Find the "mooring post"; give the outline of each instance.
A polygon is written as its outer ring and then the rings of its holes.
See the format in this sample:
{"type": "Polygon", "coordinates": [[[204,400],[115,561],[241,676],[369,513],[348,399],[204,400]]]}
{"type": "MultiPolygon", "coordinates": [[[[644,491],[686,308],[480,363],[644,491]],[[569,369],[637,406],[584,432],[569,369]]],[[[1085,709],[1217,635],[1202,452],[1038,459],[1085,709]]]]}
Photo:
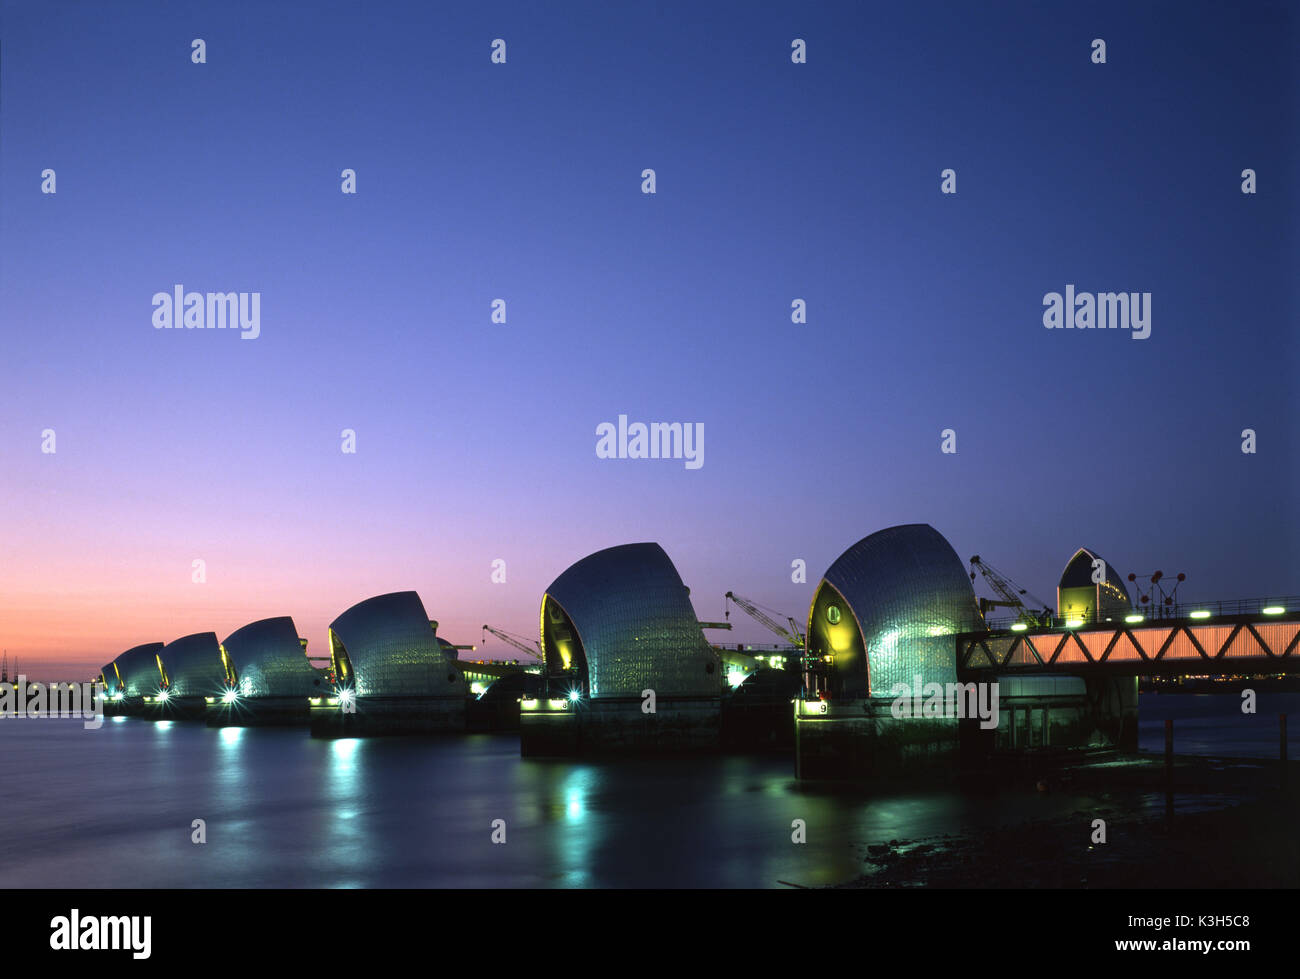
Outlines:
{"type": "Polygon", "coordinates": [[[1174,814],[1173,777],[1173,719],[1169,718],[1165,720],[1165,764],[1166,786],[1166,819],[1172,822],[1174,814]]]}
{"type": "Polygon", "coordinates": [[[1284,712],[1279,715],[1280,727],[1280,755],[1281,781],[1285,784],[1287,780],[1288,769],[1287,762],[1288,755],[1287,734],[1287,714],[1284,712]]]}
{"type": "Polygon", "coordinates": [[[794,720],[794,749],[795,775],[796,781],[801,780],[802,776],[801,753],[801,741],[799,727],[799,712],[802,701],[799,699],[793,700],[793,707],[795,715],[794,720]]]}

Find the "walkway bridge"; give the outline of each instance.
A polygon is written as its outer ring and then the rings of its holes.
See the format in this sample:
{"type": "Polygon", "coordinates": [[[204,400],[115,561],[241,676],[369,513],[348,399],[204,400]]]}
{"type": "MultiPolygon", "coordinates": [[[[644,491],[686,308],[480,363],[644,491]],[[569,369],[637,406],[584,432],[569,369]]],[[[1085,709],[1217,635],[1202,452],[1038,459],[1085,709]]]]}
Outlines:
{"type": "Polygon", "coordinates": [[[1119,621],[1058,621],[1040,628],[1020,623],[990,624],[990,630],[958,634],[956,638],[957,668],[962,680],[978,680],[981,675],[1050,674],[1128,676],[1183,675],[1270,675],[1300,673],[1300,597],[1176,607],[1151,620],[1136,612],[1119,621]]]}

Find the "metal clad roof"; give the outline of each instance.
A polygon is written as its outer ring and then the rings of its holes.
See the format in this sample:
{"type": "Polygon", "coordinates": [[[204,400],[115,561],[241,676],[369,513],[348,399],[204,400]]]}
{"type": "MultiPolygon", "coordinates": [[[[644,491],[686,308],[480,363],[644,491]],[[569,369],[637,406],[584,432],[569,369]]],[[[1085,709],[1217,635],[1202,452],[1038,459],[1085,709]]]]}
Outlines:
{"type": "MultiPolygon", "coordinates": [[[[872,696],[887,696],[895,684],[912,684],[918,675],[923,682],[956,682],[954,634],[976,628],[982,622],[968,574],[949,542],[928,523],[889,527],[866,537],[847,549],[828,569],[822,581],[834,587],[849,605],[865,639],[868,674],[872,696]]],[[[815,626],[809,621],[810,636],[815,626]]]]}
{"type": "Polygon", "coordinates": [[[244,626],[232,633],[222,644],[238,678],[238,689],[241,697],[294,696],[320,695],[319,675],[309,662],[301,643],[293,619],[287,615],[257,621],[244,626]]]}
{"type": "Polygon", "coordinates": [[[634,543],[601,550],[581,559],[556,578],[546,593],[565,610],[577,631],[588,663],[591,697],[640,697],[644,689],[654,689],[657,696],[718,696],[722,689],[722,669],[716,652],[704,637],[687,590],[669,556],[658,543],[634,543]]]}
{"type": "Polygon", "coordinates": [[[345,647],[354,673],[356,693],[361,696],[464,696],[468,690],[458,665],[448,662],[418,594],[412,590],[373,597],[353,606],[337,617],[331,625],[331,631],[345,647]]]}

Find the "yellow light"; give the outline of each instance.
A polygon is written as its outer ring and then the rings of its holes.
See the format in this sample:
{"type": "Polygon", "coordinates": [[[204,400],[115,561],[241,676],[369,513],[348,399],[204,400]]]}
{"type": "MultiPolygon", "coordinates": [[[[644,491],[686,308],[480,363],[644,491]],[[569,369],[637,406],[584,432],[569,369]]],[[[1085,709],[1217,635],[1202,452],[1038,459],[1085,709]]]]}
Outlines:
{"type": "Polygon", "coordinates": [[[520,701],[522,710],[536,710],[539,702],[535,699],[525,699],[520,701]]]}
{"type": "Polygon", "coordinates": [[[1137,614],[1130,614],[1125,617],[1125,622],[1131,624],[1140,623],[1144,621],[1144,616],[1137,614]]]}
{"type": "Polygon", "coordinates": [[[827,628],[826,633],[831,649],[836,652],[846,652],[852,648],[856,632],[845,623],[827,628]]]}
{"type": "Polygon", "coordinates": [[[320,706],[322,702],[322,697],[308,697],[309,705],[314,706],[320,706]]]}
{"type": "Polygon", "coordinates": [[[569,702],[567,698],[562,698],[558,699],[548,699],[548,707],[553,710],[563,710],[568,706],[569,702]]]}
{"type": "Polygon", "coordinates": [[[1025,623],[1021,622],[1017,622],[1012,624],[1011,629],[1014,631],[1026,631],[1028,627],[1025,623]]]}
{"type": "Polygon", "coordinates": [[[1082,619],[1069,619],[1066,623],[1066,627],[1071,629],[1081,627],[1084,623],[1082,619]]]}
{"type": "Polygon", "coordinates": [[[1211,613],[1206,610],[1198,610],[1190,613],[1190,618],[1195,619],[1205,619],[1210,617],[1211,613]]]}
{"type": "Polygon", "coordinates": [[[1268,615],[1275,615],[1282,614],[1287,610],[1281,606],[1270,606],[1262,609],[1262,613],[1268,615]]]}

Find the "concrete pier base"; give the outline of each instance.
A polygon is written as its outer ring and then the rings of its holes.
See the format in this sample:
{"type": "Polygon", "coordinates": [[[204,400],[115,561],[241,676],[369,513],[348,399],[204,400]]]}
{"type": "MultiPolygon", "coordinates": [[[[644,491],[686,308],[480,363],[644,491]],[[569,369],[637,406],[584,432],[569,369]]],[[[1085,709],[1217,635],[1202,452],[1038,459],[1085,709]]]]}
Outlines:
{"type": "Polygon", "coordinates": [[[520,752],[522,757],[577,757],[580,753],[579,725],[575,713],[562,706],[558,709],[548,708],[546,700],[524,702],[520,717],[520,752]]]}
{"type": "Polygon", "coordinates": [[[863,698],[825,702],[795,702],[795,754],[796,776],[802,779],[835,779],[908,774],[956,765],[959,749],[958,720],[948,718],[899,719],[892,716],[890,698],[863,698]]]}
{"type": "Polygon", "coordinates": [[[641,698],[598,698],[565,705],[563,701],[527,701],[521,714],[521,756],[609,756],[698,754],[718,751],[721,745],[721,704],[719,698],[673,698],[659,697],[653,713],[643,711],[641,698]]]}
{"type": "Polygon", "coordinates": [[[219,703],[207,705],[205,721],[208,727],[308,726],[311,720],[309,705],[306,697],[258,697],[239,700],[233,704],[219,703]]]}
{"type": "Polygon", "coordinates": [[[999,758],[1018,756],[1050,764],[1069,764],[1084,753],[1105,749],[1132,752],[1137,751],[1137,681],[1135,677],[1084,677],[1043,674],[999,677],[996,726],[984,727],[979,718],[894,718],[891,697],[795,702],[795,769],[798,778],[851,779],[978,767],[999,758]]]}
{"type": "Polygon", "coordinates": [[[357,699],[354,712],[347,712],[335,707],[310,710],[310,729],[312,737],[323,738],[383,736],[390,735],[463,733],[466,729],[466,706],[464,698],[402,698],[362,697],[357,699]]]}
{"type": "Polygon", "coordinates": [[[998,678],[999,698],[998,725],[993,731],[968,722],[962,722],[962,749],[973,757],[1015,754],[1059,755],[1071,751],[1105,749],[1134,752],[1138,749],[1137,677],[1087,677],[1056,675],[1023,675],[998,678]]]}
{"type": "Polygon", "coordinates": [[[721,716],[721,740],[724,750],[745,753],[790,753],[794,743],[794,721],[790,703],[742,703],[735,701],[723,704],[721,716]]]}
{"type": "Polygon", "coordinates": [[[194,721],[204,719],[207,706],[204,697],[172,697],[165,701],[140,704],[132,716],[137,716],[153,720],[194,721]]]}
{"type": "Polygon", "coordinates": [[[471,697],[466,704],[466,730],[473,732],[511,732],[520,730],[520,706],[518,700],[483,700],[471,697]]]}

